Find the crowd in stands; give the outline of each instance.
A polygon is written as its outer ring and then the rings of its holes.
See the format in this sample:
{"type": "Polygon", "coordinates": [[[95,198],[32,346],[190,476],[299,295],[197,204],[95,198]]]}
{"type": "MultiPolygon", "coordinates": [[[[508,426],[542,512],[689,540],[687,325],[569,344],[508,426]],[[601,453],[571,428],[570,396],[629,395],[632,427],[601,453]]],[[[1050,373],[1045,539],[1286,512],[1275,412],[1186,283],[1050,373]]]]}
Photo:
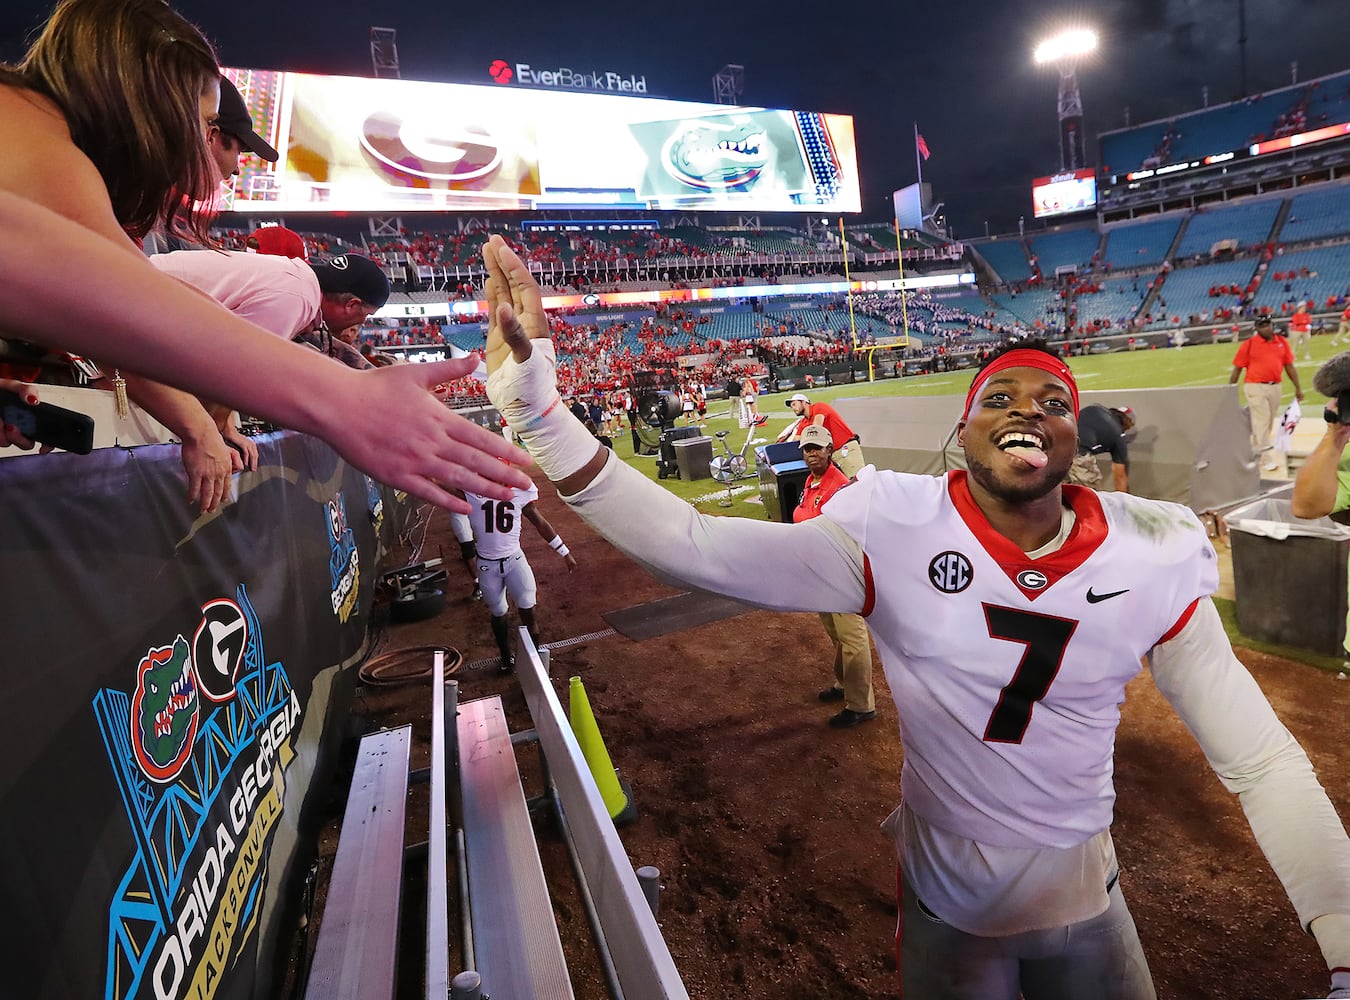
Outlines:
{"type": "Polygon", "coordinates": [[[949,339],[957,339],[967,335],[978,336],[991,334],[1000,337],[1015,335],[1026,331],[1020,324],[1000,322],[992,308],[978,315],[961,308],[955,308],[925,292],[889,292],[862,295],[855,298],[855,309],[862,314],[884,320],[892,330],[902,330],[906,321],[911,335],[949,339]]]}
{"type": "MultiPolygon", "coordinates": [[[[1302,302],[1319,311],[1338,308],[1344,296],[1328,292],[1312,266],[1280,267],[1283,248],[1272,238],[1257,241],[1252,234],[1270,232],[1279,202],[1260,201],[1200,210],[1188,217],[1174,257],[1113,274],[1111,257],[1096,230],[1071,230],[982,246],[980,250],[1008,249],[1001,267],[1026,263],[1023,276],[981,293],[970,290],[957,305],[923,292],[864,294],[855,298],[858,346],[871,346],[907,331],[912,353],[939,355],[1001,338],[1034,335],[1071,339],[1186,325],[1226,324],[1258,315],[1290,315],[1302,302]],[[1232,231],[1242,239],[1224,240],[1223,257],[1213,255],[1214,238],[1232,231]],[[1077,265],[1077,273],[1046,274],[1040,258],[1054,271],[1064,262],[1077,265]],[[1218,264],[1251,258],[1250,266],[1224,269],[1218,264]],[[1174,262],[1187,279],[1172,278],[1174,262]]],[[[751,300],[762,314],[751,324],[743,306],[737,317],[657,304],[646,318],[632,319],[633,306],[611,307],[628,317],[607,323],[600,305],[558,310],[555,320],[565,323],[562,375],[571,390],[583,393],[622,384],[631,370],[686,370],[709,384],[748,357],[773,366],[831,364],[848,356],[853,338],[839,300],[804,309],[800,302],[777,311],[772,300],[751,300]]],[[[686,229],[585,232],[524,230],[505,234],[508,241],[531,264],[569,269],[551,272],[554,293],[744,284],[747,276],[693,275],[681,262],[754,252],[756,240],[786,240],[788,231],[736,234],[686,229]],[[612,271],[603,284],[585,268],[619,262],[672,261],[671,272],[636,283],[618,280],[612,271]]],[[[398,264],[477,266],[484,233],[404,233],[365,241],[357,249],[395,269],[398,264]]],[[[434,318],[372,320],[361,330],[357,344],[368,357],[388,348],[452,345],[469,351],[482,348],[482,324],[434,318]]],[[[311,254],[321,257],[348,249],[338,237],[308,234],[304,241],[311,254]]],[[[472,277],[444,289],[447,299],[475,300],[483,293],[472,277]]],[[[458,401],[483,401],[482,387],[468,379],[446,391],[458,401]]],[[[1149,224],[1147,243],[1165,244],[1178,232],[1175,225],[1149,224]]],[[[216,233],[227,247],[242,247],[245,233],[231,229],[216,233]]],[[[849,233],[852,244],[882,248],[870,232],[849,233]]],[[[1285,120],[1296,123],[1303,102],[1290,109],[1285,120]]],[[[747,279],[774,280],[774,270],[747,279]]]]}
{"type": "MultiPolygon", "coordinates": [[[[699,242],[658,230],[627,230],[599,233],[528,229],[503,233],[514,250],[531,265],[563,265],[582,272],[604,265],[655,263],[665,260],[757,256],[764,251],[755,239],[763,234],[755,230],[730,235],[702,233],[699,242]]],[[[382,265],[407,261],[418,266],[473,266],[487,233],[479,230],[450,233],[427,232],[415,233],[402,229],[398,236],[369,240],[368,253],[382,265]]],[[[870,236],[864,238],[876,245],[870,236]]]]}
{"type": "MultiPolygon", "coordinates": [[[[344,252],[348,247],[335,237],[300,233],[304,242],[307,255],[313,259],[322,259],[344,252]]],[[[255,230],[251,228],[246,231],[231,228],[213,230],[212,234],[220,243],[223,249],[235,251],[244,251],[248,248],[246,243],[248,236],[255,230]]]]}

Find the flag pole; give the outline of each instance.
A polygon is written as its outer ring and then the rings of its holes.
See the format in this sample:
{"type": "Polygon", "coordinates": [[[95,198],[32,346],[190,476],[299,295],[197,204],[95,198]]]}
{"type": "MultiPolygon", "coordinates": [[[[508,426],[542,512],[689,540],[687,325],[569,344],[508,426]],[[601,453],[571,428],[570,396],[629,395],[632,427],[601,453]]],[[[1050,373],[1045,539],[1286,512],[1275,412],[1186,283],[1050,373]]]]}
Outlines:
{"type": "Polygon", "coordinates": [[[905,290],[904,274],[903,249],[899,226],[898,214],[895,218],[895,229],[897,244],[897,251],[899,270],[899,285],[902,303],[902,320],[904,335],[903,346],[908,347],[910,339],[907,312],[907,296],[905,290]]]}
{"type": "Polygon", "coordinates": [[[914,145],[916,161],[916,169],[920,188],[919,192],[921,211],[922,209],[922,173],[921,160],[919,146],[919,134],[917,128],[917,122],[913,123],[914,131],[914,145]]]}
{"type": "Polygon", "coordinates": [[[839,218],[839,228],[846,285],[846,290],[849,312],[851,337],[854,350],[856,352],[858,344],[855,318],[851,276],[850,275],[846,236],[844,226],[844,221],[841,214],[839,218]]]}

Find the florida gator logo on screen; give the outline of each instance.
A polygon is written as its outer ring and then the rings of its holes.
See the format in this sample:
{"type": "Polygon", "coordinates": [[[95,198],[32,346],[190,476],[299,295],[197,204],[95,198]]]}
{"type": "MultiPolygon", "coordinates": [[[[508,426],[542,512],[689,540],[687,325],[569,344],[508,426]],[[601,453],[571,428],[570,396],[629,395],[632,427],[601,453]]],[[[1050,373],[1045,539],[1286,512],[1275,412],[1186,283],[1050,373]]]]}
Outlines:
{"type": "Polygon", "coordinates": [[[768,163],[767,137],[763,128],[751,123],[729,124],[689,122],[670,137],[663,152],[663,163],[667,173],[684,184],[704,191],[743,188],[755,182],[768,163]]]}

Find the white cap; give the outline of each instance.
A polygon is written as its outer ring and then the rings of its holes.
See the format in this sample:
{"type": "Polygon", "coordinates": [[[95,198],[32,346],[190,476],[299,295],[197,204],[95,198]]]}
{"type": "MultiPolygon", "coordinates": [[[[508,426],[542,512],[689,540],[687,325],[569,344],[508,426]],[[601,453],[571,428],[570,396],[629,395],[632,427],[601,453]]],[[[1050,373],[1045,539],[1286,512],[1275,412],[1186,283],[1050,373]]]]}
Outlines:
{"type": "Polygon", "coordinates": [[[785,405],[789,405],[795,401],[799,401],[810,404],[809,398],[803,394],[797,393],[790,397],[785,403],[785,405]]]}

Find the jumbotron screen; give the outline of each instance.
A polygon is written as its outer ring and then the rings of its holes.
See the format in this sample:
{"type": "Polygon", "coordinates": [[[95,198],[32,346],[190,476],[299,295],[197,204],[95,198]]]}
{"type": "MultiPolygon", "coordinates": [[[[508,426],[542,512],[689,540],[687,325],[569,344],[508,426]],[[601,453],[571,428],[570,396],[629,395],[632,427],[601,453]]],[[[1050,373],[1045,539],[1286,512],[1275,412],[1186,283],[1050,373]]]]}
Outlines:
{"type": "Polygon", "coordinates": [[[1091,168],[1034,179],[1032,187],[1033,212],[1036,219],[1079,212],[1095,208],[1097,201],[1095,171],[1091,168]]]}
{"type": "Polygon", "coordinates": [[[245,97],[257,129],[281,154],[275,165],[249,155],[221,208],[245,213],[475,211],[563,208],[695,209],[741,211],[861,211],[853,122],[851,116],[583,93],[232,69],[225,71],[245,97]]]}

